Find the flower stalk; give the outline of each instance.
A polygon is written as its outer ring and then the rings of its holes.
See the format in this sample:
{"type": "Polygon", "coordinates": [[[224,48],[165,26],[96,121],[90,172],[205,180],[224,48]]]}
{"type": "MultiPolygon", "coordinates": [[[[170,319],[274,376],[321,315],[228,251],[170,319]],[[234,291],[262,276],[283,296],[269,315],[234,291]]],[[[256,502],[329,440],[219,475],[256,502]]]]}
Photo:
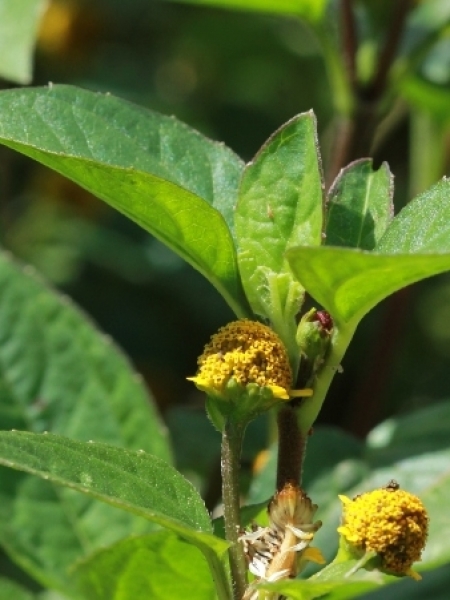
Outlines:
{"type": "Polygon", "coordinates": [[[230,568],[233,584],[233,600],[241,600],[244,595],[247,584],[247,567],[242,546],[238,540],[241,527],[240,520],[240,490],[239,485],[240,459],[245,426],[230,419],[226,420],[222,435],[222,453],[221,462],[223,506],[226,538],[231,544],[229,551],[230,568]]]}

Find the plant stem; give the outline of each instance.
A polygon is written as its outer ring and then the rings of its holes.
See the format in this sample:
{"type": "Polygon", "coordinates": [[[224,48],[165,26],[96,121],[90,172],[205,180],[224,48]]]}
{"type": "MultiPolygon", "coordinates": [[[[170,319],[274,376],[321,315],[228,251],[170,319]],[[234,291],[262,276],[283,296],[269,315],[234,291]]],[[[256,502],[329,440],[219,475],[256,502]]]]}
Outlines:
{"type": "Polygon", "coordinates": [[[300,430],[297,418],[297,408],[289,406],[285,406],[278,411],[278,422],[279,440],[277,470],[277,491],[282,490],[287,483],[301,484],[302,469],[307,438],[307,434],[303,436],[300,430]]]}
{"type": "Polygon", "coordinates": [[[216,588],[218,600],[230,600],[230,596],[229,581],[222,562],[212,550],[208,552],[203,546],[201,549],[208,563],[216,588]]]}
{"type": "Polygon", "coordinates": [[[327,188],[331,185],[341,168],[350,162],[372,154],[374,136],[386,109],[381,106],[388,90],[388,80],[396,55],[407,16],[412,6],[412,0],[398,0],[394,7],[390,27],[378,58],[378,63],[370,81],[365,85],[359,84],[356,69],[356,53],[357,49],[356,26],[352,8],[353,0],[341,0],[341,34],[345,84],[337,79],[332,61],[337,59],[333,56],[333,50],[327,50],[327,40],[321,38],[324,55],[328,68],[333,95],[342,97],[342,89],[346,89],[348,97],[352,98],[345,103],[336,103],[336,116],[334,130],[334,135],[326,177],[327,188]],[[339,87],[335,86],[338,81],[339,87]]]}
{"type": "Polygon", "coordinates": [[[314,389],[314,394],[311,398],[306,399],[298,411],[298,422],[300,433],[303,437],[307,436],[319,413],[327,393],[335,374],[339,369],[343,357],[353,336],[359,320],[354,323],[342,324],[335,324],[335,328],[332,339],[330,351],[321,369],[317,374],[314,389]]]}
{"type": "Polygon", "coordinates": [[[229,553],[230,567],[233,585],[233,600],[242,600],[247,584],[247,567],[242,547],[238,539],[240,527],[239,477],[241,448],[245,426],[236,423],[227,418],[222,435],[222,452],[221,459],[222,481],[222,492],[224,511],[225,531],[227,540],[231,543],[229,553]]]}
{"type": "Polygon", "coordinates": [[[348,81],[352,89],[355,89],[357,80],[356,65],[357,38],[356,27],[352,5],[352,0],[341,0],[341,12],[342,48],[348,81]]]}
{"type": "Polygon", "coordinates": [[[389,32],[384,46],[380,54],[376,71],[368,88],[367,93],[377,99],[384,93],[390,69],[394,60],[400,42],[407,16],[413,5],[412,0],[398,0],[395,7],[389,32]]]}

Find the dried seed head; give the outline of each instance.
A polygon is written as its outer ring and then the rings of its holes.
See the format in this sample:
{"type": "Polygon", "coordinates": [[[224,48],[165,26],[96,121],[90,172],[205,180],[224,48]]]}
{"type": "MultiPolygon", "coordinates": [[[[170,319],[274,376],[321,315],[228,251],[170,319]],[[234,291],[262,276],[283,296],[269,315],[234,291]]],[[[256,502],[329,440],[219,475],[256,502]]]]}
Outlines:
{"type": "Polygon", "coordinates": [[[256,583],[263,581],[275,581],[295,576],[301,571],[308,561],[324,564],[324,560],[319,550],[308,546],[313,540],[315,532],[321,527],[321,521],[312,521],[317,508],[299,487],[293,484],[288,484],[272,498],[268,508],[269,522],[269,527],[261,527],[254,525],[250,531],[243,533],[240,537],[249,565],[249,569],[257,578],[256,583]]]}

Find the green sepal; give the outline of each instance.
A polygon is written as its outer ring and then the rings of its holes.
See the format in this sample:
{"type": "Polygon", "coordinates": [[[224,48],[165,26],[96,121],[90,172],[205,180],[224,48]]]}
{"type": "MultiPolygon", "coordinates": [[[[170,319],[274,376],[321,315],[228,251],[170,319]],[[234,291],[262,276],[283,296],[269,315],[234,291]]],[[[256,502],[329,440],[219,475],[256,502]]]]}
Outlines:
{"type": "Polygon", "coordinates": [[[271,388],[266,386],[262,387],[254,383],[250,383],[244,386],[239,383],[232,377],[227,383],[220,393],[210,390],[205,390],[207,395],[206,408],[209,417],[215,427],[222,433],[226,420],[245,426],[258,416],[269,410],[278,403],[285,400],[276,396],[271,388]]]}
{"type": "Polygon", "coordinates": [[[346,562],[350,560],[361,559],[364,555],[364,551],[353,544],[349,543],[343,534],[339,534],[339,544],[336,556],[332,562],[333,563],[339,563],[346,562]]]}
{"type": "Polygon", "coordinates": [[[374,551],[367,551],[353,544],[346,539],[344,535],[340,534],[338,550],[336,556],[329,566],[341,563],[347,563],[352,566],[349,569],[348,576],[363,568],[369,571],[376,569],[381,569],[381,557],[374,551]]]}

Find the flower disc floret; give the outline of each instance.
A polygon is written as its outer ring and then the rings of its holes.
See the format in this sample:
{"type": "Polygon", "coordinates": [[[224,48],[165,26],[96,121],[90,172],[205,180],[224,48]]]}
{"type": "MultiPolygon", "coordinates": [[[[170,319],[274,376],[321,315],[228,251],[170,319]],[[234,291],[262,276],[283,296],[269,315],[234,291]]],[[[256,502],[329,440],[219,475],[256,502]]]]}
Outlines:
{"type": "Polygon", "coordinates": [[[389,487],[378,489],[361,495],[352,500],[344,496],[340,496],[343,506],[343,524],[337,529],[352,546],[363,552],[376,552],[381,559],[383,568],[390,572],[400,575],[408,574],[416,578],[421,578],[411,570],[411,565],[421,559],[421,554],[426,542],[428,527],[428,513],[419,498],[409,492],[389,487]]]}
{"type": "Polygon", "coordinates": [[[275,391],[274,395],[287,398],[292,382],[292,374],[286,349],[278,336],[268,327],[258,322],[247,320],[239,320],[228,324],[214,334],[198,360],[199,369],[194,381],[202,384],[204,388],[214,390],[220,393],[232,378],[241,386],[245,387],[249,384],[255,384],[261,387],[270,387],[275,391]]]}

